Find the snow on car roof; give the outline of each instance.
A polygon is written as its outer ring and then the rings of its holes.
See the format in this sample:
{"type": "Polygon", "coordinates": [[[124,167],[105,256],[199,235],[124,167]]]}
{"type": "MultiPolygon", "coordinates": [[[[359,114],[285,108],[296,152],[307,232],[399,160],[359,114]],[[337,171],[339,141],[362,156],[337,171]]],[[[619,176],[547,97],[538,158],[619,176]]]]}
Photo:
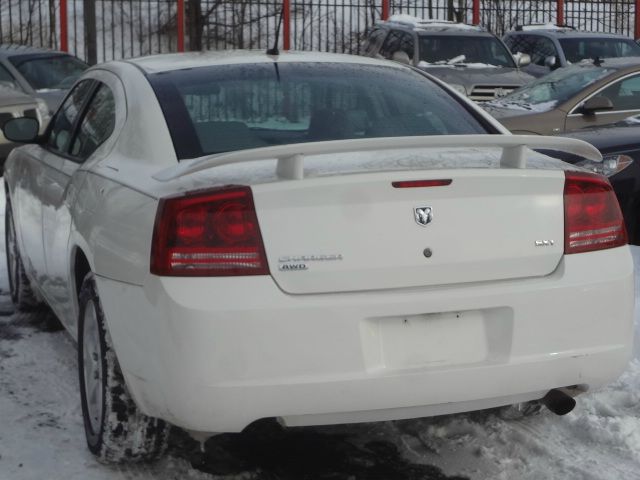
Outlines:
{"type": "Polygon", "coordinates": [[[440,28],[457,29],[462,30],[485,31],[482,27],[478,26],[437,19],[424,19],[406,14],[395,14],[388,19],[387,23],[395,23],[410,26],[419,29],[440,28]]]}
{"type": "Polygon", "coordinates": [[[312,52],[290,51],[282,52],[277,56],[267,55],[264,50],[225,50],[223,51],[209,51],[155,55],[125,60],[134,64],[148,73],[155,73],[183,69],[217,65],[268,63],[276,62],[281,63],[319,62],[332,63],[344,63],[370,65],[376,65],[397,68],[407,68],[399,63],[367,57],[343,54],[312,52]]]}

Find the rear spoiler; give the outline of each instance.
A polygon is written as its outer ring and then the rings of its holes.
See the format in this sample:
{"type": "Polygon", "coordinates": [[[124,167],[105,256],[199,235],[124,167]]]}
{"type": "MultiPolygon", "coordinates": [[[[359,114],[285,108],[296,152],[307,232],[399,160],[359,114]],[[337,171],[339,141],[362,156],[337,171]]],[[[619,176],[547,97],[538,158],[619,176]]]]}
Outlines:
{"type": "Polygon", "coordinates": [[[580,156],[593,161],[602,162],[602,156],[596,148],[582,140],[558,137],[493,134],[482,135],[453,135],[398,137],[355,139],[293,144],[235,151],[207,156],[191,161],[183,161],[177,166],[162,170],[152,177],[158,181],[167,182],[200,171],[222,165],[278,159],[276,173],[280,178],[295,180],[304,179],[304,156],[402,149],[463,148],[496,148],[503,149],[499,165],[504,168],[526,168],[526,149],[552,150],[580,156]]]}

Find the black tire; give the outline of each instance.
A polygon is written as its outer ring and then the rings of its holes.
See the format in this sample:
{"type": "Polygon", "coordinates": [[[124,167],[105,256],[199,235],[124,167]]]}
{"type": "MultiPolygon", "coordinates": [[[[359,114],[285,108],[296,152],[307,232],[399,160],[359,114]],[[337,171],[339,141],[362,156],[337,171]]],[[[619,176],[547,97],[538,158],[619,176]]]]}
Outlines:
{"type": "Polygon", "coordinates": [[[30,282],[26,274],[18,246],[11,206],[7,198],[5,212],[5,244],[7,268],[9,279],[10,292],[12,301],[17,310],[22,311],[30,311],[42,307],[42,305],[31,286],[30,282]]]}
{"type": "Polygon", "coordinates": [[[103,463],[119,463],[137,461],[150,461],[159,458],[167,448],[170,426],[164,421],[146,416],[140,412],[129,393],[116,357],[105,321],[97,291],[93,274],[89,273],[84,279],[79,296],[78,341],[78,360],[82,411],[88,449],[103,463]],[[95,362],[94,366],[85,367],[86,362],[95,362]],[[87,390],[95,386],[91,393],[87,390]]]}

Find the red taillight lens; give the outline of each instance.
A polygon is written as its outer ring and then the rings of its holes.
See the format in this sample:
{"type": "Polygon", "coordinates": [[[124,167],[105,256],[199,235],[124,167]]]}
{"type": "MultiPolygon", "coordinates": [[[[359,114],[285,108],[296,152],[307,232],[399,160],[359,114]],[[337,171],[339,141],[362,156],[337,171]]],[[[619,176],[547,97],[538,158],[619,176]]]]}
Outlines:
{"type": "Polygon", "coordinates": [[[627,236],[623,217],[617,199],[609,182],[605,177],[589,173],[566,171],[565,176],[564,201],[565,221],[565,254],[580,253],[616,247],[627,244],[627,236]]]}
{"type": "Polygon", "coordinates": [[[394,188],[421,188],[443,186],[447,186],[452,183],[452,179],[437,179],[433,180],[424,180],[402,181],[397,181],[391,183],[394,188]]]}
{"type": "Polygon", "coordinates": [[[220,276],[265,275],[269,273],[264,247],[257,219],[251,189],[247,187],[224,187],[190,194],[160,200],[154,231],[151,255],[151,274],[167,276],[220,276]]]}

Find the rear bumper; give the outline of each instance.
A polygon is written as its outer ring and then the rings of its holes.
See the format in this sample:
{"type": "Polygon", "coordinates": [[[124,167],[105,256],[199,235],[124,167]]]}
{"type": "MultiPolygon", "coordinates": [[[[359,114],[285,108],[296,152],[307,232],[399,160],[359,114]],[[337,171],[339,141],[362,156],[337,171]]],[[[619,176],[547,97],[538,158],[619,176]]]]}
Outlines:
{"type": "Polygon", "coordinates": [[[552,388],[573,385],[595,388],[613,380],[624,370],[631,355],[634,299],[633,264],[628,246],[600,252],[566,256],[553,274],[542,278],[419,289],[319,295],[287,295],[268,277],[218,278],[161,278],[150,276],[144,286],[134,286],[98,277],[98,287],[116,352],[134,398],[144,412],[191,430],[205,432],[237,432],[258,418],[279,417],[290,426],[395,419],[473,410],[539,398],[552,388]]]}

